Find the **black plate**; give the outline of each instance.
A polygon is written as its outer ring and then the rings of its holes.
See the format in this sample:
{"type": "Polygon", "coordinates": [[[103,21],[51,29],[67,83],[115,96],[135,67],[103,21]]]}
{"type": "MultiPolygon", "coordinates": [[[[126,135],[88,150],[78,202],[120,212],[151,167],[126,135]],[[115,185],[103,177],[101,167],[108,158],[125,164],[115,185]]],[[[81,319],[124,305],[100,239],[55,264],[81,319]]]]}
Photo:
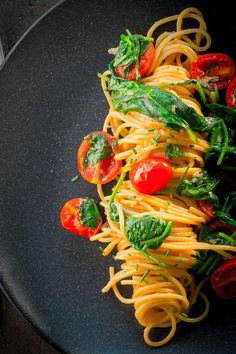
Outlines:
{"type": "MultiPolygon", "coordinates": [[[[135,320],[132,306],[126,306],[118,302],[112,293],[104,295],[100,291],[108,279],[108,267],[111,262],[111,257],[104,259],[101,255],[97,244],[74,236],[61,229],[59,221],[59,211],[65,201],[76,196],[86,196],[97,197],[95,186],[88,184],[81,180],[73,185],[70,178],[77,174],[76,161],[77,148],[82,137],[90,131],[101,128],[108,109],[96,74],[106,69],[109,58],[107,49],[117,44],[119,34],[128,27],[131,31],[144,33],[155,20],[178,12],[187,6],[198,5],[204,13],[215,44],[214,49],[234,55],[235,22],[230,8],[211,6],[210,1],[205,9],[202,1],[75,1],[66,2],[43,19],[26,37],[9,58],[0,75],[0,117],[1,121],[0,138],[0,208],[1,212],[0,219],[0,267],[2,288],[15,305],[49,341],[67,353],[154,353],[143,342],[142,329],[135,320]],[[223,25],[226,18],[228,25],[223,25]]],[[[161,353],[200,353],[232,353],[235,348],[236,315],[234,303],[218,302],[213,295],[211,311],[207,319],[196,325],[179,326],[176,338],[166,347],[159,349],[161,353]]]]}

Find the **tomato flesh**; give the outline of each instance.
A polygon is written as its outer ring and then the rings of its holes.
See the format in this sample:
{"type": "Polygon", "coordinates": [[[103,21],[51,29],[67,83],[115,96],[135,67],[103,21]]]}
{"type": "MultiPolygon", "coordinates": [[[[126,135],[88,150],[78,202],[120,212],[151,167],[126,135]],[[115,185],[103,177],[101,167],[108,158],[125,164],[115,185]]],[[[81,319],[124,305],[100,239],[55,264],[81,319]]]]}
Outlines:
{"type": "Polygon", "coordinates": [[[102,219],[100,214],[100,218],[99,223],[96,228],[92,228],[84,225],[81,223],[80,216],[80,206],[83,200],[82,198],[74,198],[74,199],[67,201],[63,207],[60,214],[60,218],[62,226],[69,231],[80,236],[82,236],[88,238],[92,236],[97,234],[101,228],[102,224],[102,219]]]}
{"type": "Polygon", "coordinates": [[[233,60],[227,55],[222,53],[211,53],[207,54],[201,55],[191,64],[190,71],[190,77],[193,79],[200,79],[208,84],[213,90],[216,85],[219,90],[226,88],[229,80],[235,75],[235,69],[233,60]]]}
{"type": "Polygon", "coordinates": [[[98,163],[94,165],[89,165],[86,167],[83,166],[83,160],[90,148],[91,147],[89,142],[91,139],[93,133],[90,133],[87,138],[83,140],[78,150],[77,158],[78,164],[78,169],[82,176],[87,182],[95,184],[105,184],[109,182],[115,178],[119,172],[122,166],[122,161],[115,159],[115,155],[114,146],[116,139],[108,133],[101,131],[97,131],[94,133],[98,133],[104,135],[110,145],[110,157],[106,158],[98,163]]]}
{"type": "Polygon", "coordinates": [[[212,287],[218,296],[222,299],[228,299],[235,298],[236,296],[236,258],[233,259],[224,263],[214,271],[211,277],[211,281],[212,287]]]}
{"type": "Polygon", "coordinates": [[[226,102],[227,106],[233,109],[236,109],[236,75],[230,82],[227,87],[226,92],[226,102]]]}
{"type": "Polygon", "coordinates": [[[165,159],[161,158],[152,157],[148,157],[137,163],[133,165],[130,171],[129,176],[131,182],[135,189],[141,193],[148,194],[154,194],[159,192],[167,186],[172,176],[172,167],[165,159]]]}
{"type": "Polygon", "coordinates": [[[198,203],[198,205],[200,208],[207,216],[212,218],[216,214],[216,210],[214,206],[210,201],[206,200],[199,200],[198,203]]]}
{"type": "MultiPolygon", "coordinates": [[[[138,61],[140,78],[141,77],[143,77],[147,73],[151,66],[154,59],[155,53],[155,49],[153,43],[150,43],[150,44],[147,50],[140,56],[138,61]]],[[[136,80],[136,76],[135,65],[133,65],[130,69],[129,73],[126,77],[124,73],[124,72],[127,66],[128,65],[123,65],[125,66],[120,66],[115,68],[115,71],[119,77],[129,80],[134,81],[136,80]]]]}

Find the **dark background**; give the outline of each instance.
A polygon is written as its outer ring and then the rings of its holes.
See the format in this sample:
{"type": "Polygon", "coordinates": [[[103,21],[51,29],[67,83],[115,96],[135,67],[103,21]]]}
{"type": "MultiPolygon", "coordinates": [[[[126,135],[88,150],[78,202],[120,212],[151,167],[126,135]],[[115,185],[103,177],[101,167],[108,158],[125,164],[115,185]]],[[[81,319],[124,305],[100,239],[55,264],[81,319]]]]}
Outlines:
{"type": "MultiPolygon", "coordinates": [[[[60,353],[54,349],[39,336],[32,327],[14,308],[0,290],[0,354],[56,354],[60,353]]],[[[0,36],[3,47],[4,53],[6,55],[16,42],[35,21],[48,10],[53,6],[62,1],[60,0],[0,0],[0,36]]]]}

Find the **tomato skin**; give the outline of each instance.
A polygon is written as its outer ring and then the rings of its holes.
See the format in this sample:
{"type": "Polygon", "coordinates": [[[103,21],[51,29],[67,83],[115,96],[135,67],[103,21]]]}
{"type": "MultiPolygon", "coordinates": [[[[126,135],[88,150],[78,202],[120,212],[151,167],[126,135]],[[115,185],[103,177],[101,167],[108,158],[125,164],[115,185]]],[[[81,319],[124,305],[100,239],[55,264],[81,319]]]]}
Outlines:
{"type": "MultiPolygon", "coordinates": [[[[142,78],[146,73],[147,73],[151,66],[154,59],[155,53],[155,49],[153,43],[150,42],[150,44],[147,50],[140,56],[138,61],[139,67],[139,73],[142,78]]],[[[129,73],[126,77],[124,74],[124,70],[126,69],[127,65],[123,65],[125,66],[120,66],[115,68],[115,71],[119,77],[129,80],[134,81],[136,80],[135,64],[130,69],[129,73]]]]}
{"type": "Polygon", "coordinates": [[[133,165],[130,171],[129,176],[131,182],[135,189],[141,193],[148,194],[154,194],[159,192],[167,186],[172,176],[172,166],[165,159],[161,158],[152,157],[148,157],[137,163],[133,165]]]}
{"type": "Polygon", "coordinates": [[[198,78],[201,79],[209,84],[213,90],[216,85],[219,90],[226,88],[229,80],[235,75],[235,69],[233,60],[227,55],[223,53],[209,53],[198,56],[196,60],[192,62],[190,69],[190,76],[193,80],[198,78]]]}
{"type": "Polygon", "coordinates": [[[77,155],[78,169],[82,176],[87,182],[95,184],[105,184],[109,182],[115,178],[119,172],[122,166],[122,162],[115,159],[115,154],[112,150],[112,146],[117,140],[107,132],[99,131],[94,132],[97,133],[102,134],[105,136],[111,147],[111,156],[103,160],[95,165],[84,168],[82,162],[84,157],[90,148],[89,139],[91,141],[92,133],[89,134],[87,139],[83,140],[79,147],[77,155]]]}
{"type": "Polygon", "coordinates": [[[226,102],[227,106],[233,109],[236,109],[236,75],[229,83],[226,90],[226,102]]]}
{"type": "Polygon", "coordinates": [[[233,259],[229,261],[227,261],[218,267],[213,273],[211,277],[211,284],[213,289],[216,293],[221,299],[231,299],[236,297],[236,258],[233,259]]]}
{"type": "Polygon", "coordinates": [[[69,231],[80,236],[82,236],[88,238],[92,236],[97,234],[101,228],[102,224],[102,219],[100,214],[100,220],[98,225],[97,228],[93,228],[86,226],[83,225],[80,220],[80,206],[83,200],[82,198],[75,198],[66,202],[63,207],[60,214],[60,218],[62,226],[69,231]]]}
{"type": "Polygon", "coordinates": [[[199,200],[197,203],[200,208],[207,216],[211,218],[215,216],[216,212],[216,210],[214,206],[210,201],[206,200],[199,200]]]}

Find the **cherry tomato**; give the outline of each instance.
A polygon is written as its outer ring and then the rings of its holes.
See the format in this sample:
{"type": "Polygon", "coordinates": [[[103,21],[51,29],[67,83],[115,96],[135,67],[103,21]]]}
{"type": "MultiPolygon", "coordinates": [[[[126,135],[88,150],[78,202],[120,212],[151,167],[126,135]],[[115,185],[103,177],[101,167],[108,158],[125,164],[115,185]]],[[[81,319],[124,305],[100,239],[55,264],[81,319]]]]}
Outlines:
{"type": "Polygon", "coordinates": [[[80,146],[78,150],[77,158],[78,164],[78,168],[83,178],[87,181],[91,183],[98,184],[105,184],[109,182],[115,178],[119,172],[122,166],[122,162],[115,159],[116,145],[116,139],[108,133],[101,131],[97,131],[89,134],[83,141],[80,146]],[[95,164],[89,164],[85,167],[83,162],[85,157],[86,157],[91,148],[90,142],[94,133],[103,135],[106,139],[110,146],[109,157],[106,158],[95,164]]]}
{"type": "Polygon", "coordinates": [[[193,80],[198,78],[201,79],[209,84],[213,90],[216,84],[218,90],[226,88],[228,82],[235,74],[235,69],[233,60],[227,55],[222,53],[211,53],[207,54],[201,55],[191,64],[190,71],[190,76],[193,80]]]}
{"type": "MultiPolygon", "coordinates": [[[[140,56],[138,61],[139,69],[139,73],[142,78],[148,71],[151,66],[154,59],[155,53],[155,51],[153,43],[150,43],[150,44],[147,50],[140,56]]],[[[124,78],[128,80],[134,81],[136,80],[136,76],[135,65],[133,65],[130,69],[129,73],[126,77],[124,74],[124,70],[126,69],[127,65],[123,65],[125,66],[120,66],[115,68],[116,73],[119,77],[124,78]]]]}
{"type": "Polygon", "coordinates": [[[236,75],[229,83],[226,90],[226,104],[231,108],[236,109],[236,75]]]}
{"type": "Polygon", "coordinates": [[[213,218],[211,217],[215,216],[216,210],[214,206],[210,201],[206,200],[200,200],[199,199],[198,204],[201,209],[207,216],[213,218]]]}
{"type": "Polygon", "coordinates": [[[165,159],[161,158],[152,157],[148,157],[137,163],[133,165],[130,171],[129,176],[131,182],[135,189],[141,193],[150,194],[154,194],[159,192],[167,186],[172,176],[172,167],[165,159]]]}
{"type": "Polygon", "coordinates": [[[63,207],[61,211],[60,216],[61,223],[63,227],[71,232],[80,236],[86,237],[88,238],[98,233],[101,228],[102,224],[102,219],[100,214],[100,219],[97,227],[95,228],[90,227],[86,226],[81,223],[80,214],[80,206],[84,199],[80,198],[74,198],[74,199],[67,201],[63,207]]]}
{"type": "Polygon", "coordinates": [[[211,281],[212,287],[218,296],[222,299],[228,299],[235,298],[236,296],[236,258],[233,259],[229,261],[227,261],[218,267],[213,273],[211,277],[211,281]]]}

